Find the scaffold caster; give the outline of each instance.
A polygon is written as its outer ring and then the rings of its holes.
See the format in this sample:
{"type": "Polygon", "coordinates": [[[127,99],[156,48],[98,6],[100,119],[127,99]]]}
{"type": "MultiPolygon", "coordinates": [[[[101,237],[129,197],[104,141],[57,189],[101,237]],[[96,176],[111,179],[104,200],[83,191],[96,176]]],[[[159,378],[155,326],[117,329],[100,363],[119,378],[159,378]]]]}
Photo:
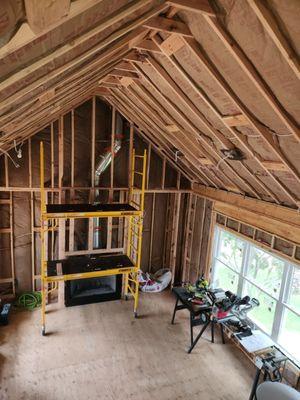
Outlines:
{"type": "Polygon", "coordinates": [[[138,318],[138,314],[137,311],[134,311],[134,318],[138,318]]]}
{"type": "Polygon", "coordinates": [[[41,331],[42,335],[42,336],[46,336],[46,334],[45,327],[43,326],[41,331]]]}

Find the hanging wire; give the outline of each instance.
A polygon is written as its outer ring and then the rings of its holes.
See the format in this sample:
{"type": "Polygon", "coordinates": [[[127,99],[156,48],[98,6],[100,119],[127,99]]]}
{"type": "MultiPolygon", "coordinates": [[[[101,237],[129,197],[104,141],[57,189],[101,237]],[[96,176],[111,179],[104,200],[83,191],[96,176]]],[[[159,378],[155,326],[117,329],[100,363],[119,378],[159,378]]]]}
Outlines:
{"type": "Polygon", "coordinates": [[[10,160],[11,160],[15,167],[15,168],[19,168],[21,166],[16,162],[15,162],[8,152],[5,150],[1,148],[0,147],[0,151],[8,156],[10,160]]]}
{"type": "Polygon", "coordinates": [[[230,154],[227,154],[227,155],[223,157],[223,158],[219,160],[216,166],[217,171],[218,170],[220,165],[221,165],[222,161],[223,162],[230,157],[230,154]]]}
{"type": "Polygon", "coordinates": [[[22,150],[23,142],[20,143],[22,144],[20,144],[18,149],[17,147],[17,143],[15,139],[14,141],[14,145],[15,151],[17,155],[18,158],[22,158],[22,150]]]}

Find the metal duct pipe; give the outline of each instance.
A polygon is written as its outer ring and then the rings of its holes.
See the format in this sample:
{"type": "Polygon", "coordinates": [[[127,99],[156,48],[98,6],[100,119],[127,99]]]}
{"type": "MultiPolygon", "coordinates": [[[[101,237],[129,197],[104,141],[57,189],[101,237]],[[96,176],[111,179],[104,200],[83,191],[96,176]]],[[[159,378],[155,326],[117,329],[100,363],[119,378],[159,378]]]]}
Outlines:
{"type": "MultiPolygon", "coordinates": [[[[100,153],[99,159],[96,165],[95,172],[95,178],[94,180],[96,188],[100,183],[100,178],[104,172],[108,167],[111,163],[113,154],[116,155],[121,148],[122,144],[122,134],[115,134],[115,138],[113,148],[111,147],[107,148],[101,155],[100,153]]],[[[94,248],[100,248],[100,237],[99,226],[100,218],[94,218],[94,226],[96,229],[94,232],[94,248]]],[[[118,113],[116,116],[116,132],[123,132],[123,120],[118,113]]],[[[99,202],[99,190],[95,190],[95,203],[99,202]]]]}

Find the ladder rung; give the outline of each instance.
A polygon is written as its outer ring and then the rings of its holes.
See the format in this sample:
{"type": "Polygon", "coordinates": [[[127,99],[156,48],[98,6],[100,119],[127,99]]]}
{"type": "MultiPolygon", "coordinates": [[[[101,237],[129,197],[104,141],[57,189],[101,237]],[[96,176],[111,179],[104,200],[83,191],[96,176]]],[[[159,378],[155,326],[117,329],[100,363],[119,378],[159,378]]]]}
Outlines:
{"type": "Polygon", "coordinates": [[[138,251],[138,248],[133,244],[135,243],[130,242],[130,244],[131,248],[132,248],[136,251],[138,251]]]}
{"type": "Polygon", "coordinates": [[[137,174],[143,176],[144,174],[142,172],[134,171],[134,174],[137,174]]]}
{"type": "Polygon", "coordinates": [[[138,203],[132,200],[131,199],[131,203],[132,203],[138,207],[139,207],[142,205],[138,203]]]}
{"type": "Polygon", "coordinates": [[[144,155],[134,155],[135,158],[144,158],[144,155]]]}
{"type": "Polygon", "coordinates": [[[135,222],[131,222],[131,226],[132,225],[139,227],[141,224],[135,222]]]}

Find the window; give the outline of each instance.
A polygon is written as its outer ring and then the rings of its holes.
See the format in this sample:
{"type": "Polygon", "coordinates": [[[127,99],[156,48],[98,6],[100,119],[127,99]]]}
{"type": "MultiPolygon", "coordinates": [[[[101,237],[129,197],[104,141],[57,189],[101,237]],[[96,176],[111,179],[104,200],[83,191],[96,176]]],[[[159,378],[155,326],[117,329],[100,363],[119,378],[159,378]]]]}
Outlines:
{"type": "Polygon", "coordinates": [[[214,286],[229,290],[241,296],[248,295],[259,300],[260,306],[252,310],[248,315],[252,320],[276,342],[295,358],[300,361],[300,267],[282,259],[223,229],[216,227],[215,244],[212,269],[212,282],[214,286]]]}

